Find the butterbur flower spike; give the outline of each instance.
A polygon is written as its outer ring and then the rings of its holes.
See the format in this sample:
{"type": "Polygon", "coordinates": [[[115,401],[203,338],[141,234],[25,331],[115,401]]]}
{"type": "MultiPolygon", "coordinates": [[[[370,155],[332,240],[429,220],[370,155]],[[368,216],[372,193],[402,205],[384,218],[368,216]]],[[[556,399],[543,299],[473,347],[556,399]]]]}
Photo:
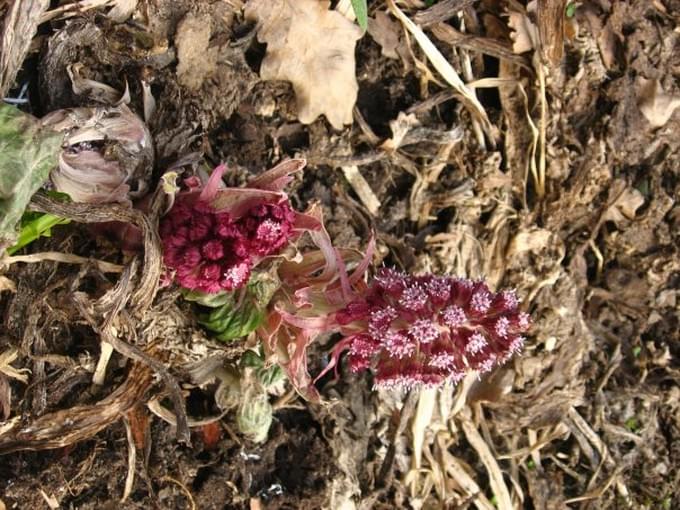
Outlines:
{"type": "Polygon", "coordinates": [[[300,215],[291,208],[287,195],[281,190],[292,178],[292,174],[301,170],[306,162],[302,160],[289,160],[251,181],[248,188],[226,188],[221,186],[221,178],[226,168],[222,164],[214,170],[204,187],[179,194],[173,207],[161,222],[160,233],[164,250],[164,263],[167,269],[173,272],[178,283],[186,289],[208,293],[236,290],[245,286],[249,279],[252,269],[265,257],[279,253],[300,231],[296,226],[300,215]]]}
{"type": "Polygon", "coordinates": [[[374,384],[376,388],[411,388],[423,386],[436,386],[447,381],[458,382],[470,371],[484,373],[505,362],[522,348],[524,340],[523,334],[530,326],[530,316],[518,309],[519,302],[514,291],[510,290],[492,293],[485,283],[459,278],[429,275],[415,276],[384,268],[377,273],[363,298],[350,304],[335,316],[346,338],[338,344],[331,367],[344,349],[349,351],[349,368],[355,372],[371,369],[375,372],[374,384]]]}

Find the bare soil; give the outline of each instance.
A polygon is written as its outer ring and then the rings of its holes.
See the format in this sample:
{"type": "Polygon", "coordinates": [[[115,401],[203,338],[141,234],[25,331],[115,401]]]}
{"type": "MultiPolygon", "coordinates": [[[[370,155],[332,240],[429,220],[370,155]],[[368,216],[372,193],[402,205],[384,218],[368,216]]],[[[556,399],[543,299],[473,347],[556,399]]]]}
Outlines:
{"type": "MultiPolygon", "coordinates": [[[[307,157],[308,167],[292,196],[299,210],[313,200],[322,202],[329,232],[338,246],[363,249],[372,231],[377,234],[379,262],[416,272],[429,271],[487,278],[494,287],[515,286],[535,321],[522,355],[487,377],[441,391],[419,453],[414,450],[411,425],[395,442],[395,464],[386,480],[375,479],[399,421],[402,396],[372,392],[370,376],[358,377],[342,369],[339,381],[327,377],[317,385],[328,405],[282,398],[266,443],[255,444],[237,434],[232,414],[222,417],[217,428],[191,426],[191,445],[177,441],[177,429],[148,410],[145,403],[155,400],[171,408],[171,391],[154,372],[115,353],[102,386],[91,384],[101,342],[97,324],[84,315],[106,291],[120,285],[124,275],[53,262],[12,265],[6,274],[18,288],[0,294],[0,353],[16,346],[21,355],[12,366],[31,370],[30,385],[11,379],[11,411],[3,418],[43,430],[46,449],[28,435],[4,439],[0,420],[0,508],[116,508],[270,508],[274,509],[359,508],[489,508],[500,504],[499,482],[511,496],[515,508],[680,509],[680,108],[660,125],[665,97],[680,97],[680,2],[674,0],[582,1],[565,23],[564,55],[557,65],[544,65],[545,94],[531,53],[513,54],[504,0],[468,1],[462,15],[429,24],[426,32],[449,62],[470,67],[468,81],[499,77],[509,83],[476,89],[496,134],[480,146],[473,117],[434,73],[429,81],[423,70],[427,57],[398,25],[396,59],[369,34],[358,41],[356,53],[359,93],[353,124],[337,132],[322,118],[307,126],[297,120],[294,90],[287,82],[261,82],[258,71],[266,50],[233,2],[204,0],[140,1],[137,16],[123,23],[112,22],[99,9],[43,24],[17,83],[30,83],[30,111],[39,117],[55,109],[90,104],[73,90],[65,66],[80,62],[88,77],[122,90],[128,85],[133,109],[142,114],[142,80],[149,84],[158,108],[150,125],[157,151],[154,175],[188,153],[200,151],[212,165],[225,160],[233,170],[226,179],[234,186],[286,157],[307,157]],[[380,205],[375,215],[342,172],[356,164],[380,205]],[[412,115],[409,142],[389,151],[380,144],[394,136],[405,113],[412,115]],[[137,443],[134,485],[122,504],[131,443],[137,443]],[[545,141],[545,191],[532,173],[532,159],[540,173],[541,135],[545,141]],[[467,30],[469,37],[452,42],[440,25],[467,30]],[[450,133],[459,126],[463,136],[452,142],[450,133]]],[[[237,360],[245,345],[218,343],[197,325],[195,311],[172,288],[161,290],[144,315],[124,318],[145,353],[160,360],[181,388],[189,416],[196,420],[217,415],[213,386],[196,387],[182,367],[209,354],[237,360]]],[[[76,222],[55,228],[52,237],[34,242],[27,252],[62,251],[125,265],[128,259],[109,241],[76,222]]],[[[325,339],[310,351],[310,372],[321,370],[333,339],[325,339]]],[[[385,10],[384,2],[370,1],[370,14],[385,10]]]]}

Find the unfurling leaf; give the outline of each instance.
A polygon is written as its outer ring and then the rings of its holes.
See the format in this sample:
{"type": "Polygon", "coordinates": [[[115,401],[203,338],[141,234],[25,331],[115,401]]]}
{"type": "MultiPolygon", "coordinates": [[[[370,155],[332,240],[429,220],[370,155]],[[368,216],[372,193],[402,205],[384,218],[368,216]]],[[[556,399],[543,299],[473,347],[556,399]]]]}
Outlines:
{"type": "Polygon", "coordinates": [[[244,393],[238,409],[236,419],[239,431],[250,438],[254,442],[261,442],[265,440],[272,422],[273,416],[273,410],[266,393],[260,391],[251,385],[244,393]]]}
{"type": "Polygon", "coordinates": [[[47,178],[51,169],[56,166],[62,139],[61,135],[41,126],[37,119],[10,106],[0,104],[0,251],[13,244],[16,237],[15,229],[32,195],[37,191],[47,178]]]}
{"type": "Polygon", "coordinates": [[[339,129],[352,122],[352,111],[357,98],[358,86],[355,74],[355,43],[362,35],[362,30],[337,11],[329,10],[330,2],[314,0],[250,0],[246,7],[245,17],[258,22],[258,39],[267,45],[267,53],[261,65],[260,73],[262,80],[285,80],[291,82],[296,94],[299,120],[307,125],[312,122],[323,113],[334,128],[339,129]]]}
{"type": "Polygon", "coordinates": [[[213,338],[223,341],[233,340],[246,336],[258,328],[264,319],[265,310],[273,294],[278,288],[278,284],[265,274],[255,274],[245,290],[237,292],[225,292],[212,295],[204,293],[202,299],[197,297],[197,293],[191,293],[191,298],[205,306],[214,307],[212,311],[199,315],[199,323],[209,331],[214,333],[213,338]]]}
{"type": "Polygon", "coordinates": [[[251,300],[247,300],[241,306],[231,303],[224,304],[223,306],[207,314],[200,316],[199,323],[211,332],[215,333],[214,338],[223,341],[227,341],[244,337],[256,329],[262,322],[264,315],[262,310],[258,309],[251,300]]]}
{"type": "Polygon", "coordinates": [[[58,191],[68,194],[74,202],[99,203],[117,202],[122,203],[131,203],[131,183],[138,193],[145,191],[153,163],[154,152],[151,134],[143,121],[124,104],[111,107],[78,108],[55,111],[44,117],[41,123],[65,134],[64,146],[59,156],[58,168],[51,173],[51,180],[58,191]]]}
{"type": "Polygon", "coordinates": [[[254,351],[252,350],[247,350],[242,356],[239,363],[243,370],[249,368],[254,370],[258,382],[266,389],[276,386],[285,379],[285,375],[281,367],[275,364],[270,366],[266,366],[264,358],[254,351]]]}

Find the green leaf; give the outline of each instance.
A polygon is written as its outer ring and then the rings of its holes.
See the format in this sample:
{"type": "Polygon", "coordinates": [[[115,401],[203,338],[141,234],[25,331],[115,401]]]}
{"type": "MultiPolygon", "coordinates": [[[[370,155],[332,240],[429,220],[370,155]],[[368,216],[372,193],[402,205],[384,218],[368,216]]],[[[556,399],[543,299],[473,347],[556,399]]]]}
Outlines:
{"type": "Polygon", "coordinates": [[[565,13],[567,18],[572,18],[575,16],[576,12],[576,4],[575,2],[571,2],[567,4],[565,13]]]}
{"type": "Polygon", "coordinates": [[[266,308],[280,284],[278,280],[268,273],[262,273],[254,272],[251,276],[248,286],[244,289],[232,292],[222,292],[211,294],[195,291],[184,290],[183,294],[185,299],[213,309],[199,314],[199,323],[206,328],[209,332],[214,333],[213,338],[223,341],[228,341],[246,336],[259,327],[264,319],[266,308]]]}
{"type": "Polygon", "coordinates": [[[12,247],[8,248],[7,253],[11,255],[42,236],[47,237],[51,237],[51,228],[57,225],[70,223],[70,220],[50,214],[25,213],[22,219],[22,225],[19,236],[16,243],[12,247]]]}
{"type": "Polygon", "coordinates": [[[631,417],[626,420],[624,424],[626,428],[630,431],[634,433],[637,433],[640,429],[641,425],[639,421],[636,417],[631,417]]]}
{"type": "Polygon", "coordinates": [[[217,339],[221,341],[228,341],[244,337],[259,327],[264,318],[264,313],[253,306],[240,308],[239,313],[234,314],[233,318],[227,325],[222,332],[215,337],[217,339]]]}
{"type": "Polygon", "coordinates": [[[199,291],[192,291],[185,289],[182,291],[184,299],[208,307],[219,307],[225,304],[233,301],[233,297],[232,293],[226,292],[212,293],[212,294],[199,291]]]}
{"type": "Polygon", "coordinates": [[[223,341],[228,341],[246,336],[257,328],[262,322],[264,318],[264,312],[258,305],[257,301],[248,288],[247,294],[240,303],[234,301],[233,297],[221,306],[209,312],[199,315],[199,323],[209,331],[215,333],[214,338],[223,341]]]}
{"type": "Polygon", "coordinates": [[[275,385],[281,381],[285,378],[285,373],[279,365],[273,365],[267,368],[262,368],[257,371],[257,375],[260,382],[265,388],[267,388],[275,385]]]}
{"type": "Polygon", "coordinates": [[[12,106],[0,104],[0,250],[12,245],[17,237],[16,226],[20,220],[32,195],[36,192],[48,177],[50,172],[57,164],[58,156],[61,149],[62,135],[41,126],[38,120],[12,106]]]}
{"type": "Polygon", "coordinates": [[[242,367],[247,367],[261,369],[264,365],[264,359],[253,350],[249,349],[244,352],[240,359],[240,363],[242,367]]]}
{"type": "Polygon", "coordinates": [[[367,30],[368,17],[367,0],[350,0],[357,19],[358,24],[363,30],[367,30]]]}
{"type": "Polygon", "coordinates": [[[260,383],[265,389],[275,385],[285,379],[285,374],[281,367],[275,364],[270,366],[265,366],[265,358],[253,350],[248,349],[242,356],[239,363],[242,368],[250,368],[255,369],[255,372],[260,383]]]}

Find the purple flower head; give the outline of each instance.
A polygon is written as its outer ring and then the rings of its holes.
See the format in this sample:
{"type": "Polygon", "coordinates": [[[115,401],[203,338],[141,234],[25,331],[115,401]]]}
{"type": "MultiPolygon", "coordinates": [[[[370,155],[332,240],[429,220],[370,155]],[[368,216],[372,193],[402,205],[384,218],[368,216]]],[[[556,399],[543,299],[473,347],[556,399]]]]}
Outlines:
{"type": "Polygon", "coordinates": [[[184,288],[210,293],[235,290],[245,285],[249,278],[252,262],[249,257],[248,240],[238,229],[232,229],[234,223],[228,214],[219,214],[202,201],[190,205],[180,198],[169,213],[164,217],[160,227],[160,233],[164,248],[164,263],[167,268],[174,271],[176,280],[184,288]],[[223,235],[226,231],[230,235],[223,235]]]}
{"type": "Polygon", "coordinates": [[[372,369],[375,375],[375,386],[381,388],[412,388],[422,386],[435,386],[447,381],[458,382],[470,371],[487,372],[506,361],[522,347],[524,339],[521,335],[530,327],[530,316],[518,310],[519,301],[513,291],[491,292],[485,283],[458,278],[429,275],[411,276],[389,269],[380,269],[368,288],[363,302],[355,302],[337,314],[343,318],[341,331],[346,331],[350,368],[353,372],[372,369]]]}
{"type": "Polygon", "coordinates": [[[291,174],[302,169],[304,160],[289,160],[251,181],[248,188],[223,188],[221,177],[226,168],[222,165],[216,168],[204,187],[195,185],[188,191],[179,194],[172,208],[161,222],[160,233],[164,249],[164,264],[181,286],[187,289],[211,293],[236,290],[247,284],[252,270],[264,257],[278,254],[297,234],[295,224],[299,215],[291,208],[287,195],[281,190],[292,179],[291,174]]]}
{"type": "Polygon", "coordinates": [[[295,211],[285,202],[281,204],[265,204],[251,208],[245,216],[238,221],[248,239],[251,251],[257,255],[264,256],[275,254],[288,243],[293,233],[293,226],[295,219],[295,211]]]}

